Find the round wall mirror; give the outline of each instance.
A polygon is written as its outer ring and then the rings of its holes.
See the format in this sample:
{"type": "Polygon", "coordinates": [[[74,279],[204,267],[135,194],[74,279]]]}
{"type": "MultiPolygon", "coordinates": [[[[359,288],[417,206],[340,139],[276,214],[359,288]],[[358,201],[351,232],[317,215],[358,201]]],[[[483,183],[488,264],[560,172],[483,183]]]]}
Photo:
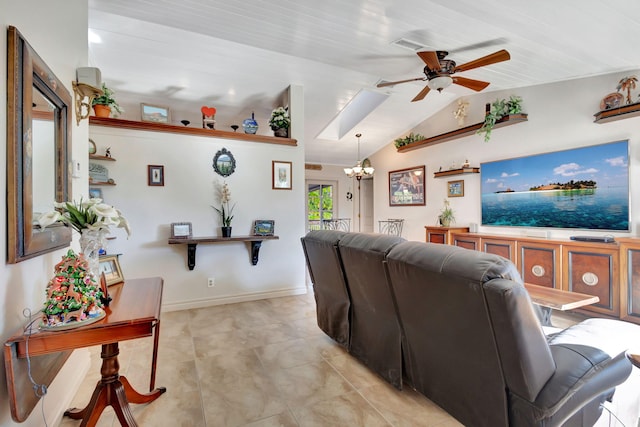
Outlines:
{"type": "Polygon", "coordinates": [[[223,148],[217,152],[213,159],[213,167],[216,173],[224,177],[230,176],[235,170],[236,165],[236,161],[231,152],[230,152],[225,148],[223,148]]]}

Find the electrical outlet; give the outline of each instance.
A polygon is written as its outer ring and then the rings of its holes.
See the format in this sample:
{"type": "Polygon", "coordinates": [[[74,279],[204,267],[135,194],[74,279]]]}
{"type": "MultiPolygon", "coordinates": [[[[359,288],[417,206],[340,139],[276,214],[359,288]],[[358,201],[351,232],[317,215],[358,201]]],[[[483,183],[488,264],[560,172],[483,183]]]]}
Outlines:
{"type": "Polygon", "coordinates": [[[215,282],[214,278],[208,278],[208,287],[210,287],[210,288],[215,286],[215,282]]]}

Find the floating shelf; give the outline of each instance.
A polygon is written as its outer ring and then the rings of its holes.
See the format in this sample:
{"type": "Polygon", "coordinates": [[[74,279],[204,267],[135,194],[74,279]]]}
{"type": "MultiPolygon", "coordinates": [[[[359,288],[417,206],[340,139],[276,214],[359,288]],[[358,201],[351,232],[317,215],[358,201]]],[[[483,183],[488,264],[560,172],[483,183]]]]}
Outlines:
{"type": "Polygon", "coordinates": [[[144,122],[110,118],[104,118],[93,116],[89,116],[89,122],[91,125],[117,128],[159,132],[182,134],[215,138],[221,138],[275,144],[293,146],[297,146],[297,139],[285,138],[261,135],[246,134],[242,132],[233,132],[181,126],[151,122],[144,122]]]}
{"type": "Polygon", "coordinates": [[[95,181],[89,181],[89,185],[92,186],[115,186],[116,184],[117,183],[113,182],[95,181]]]}
{"type": "Polygon", "coordinates": [[[103,156],[101,155],[89,154],[89,159],[98,160],[112,161],[116,161],[116,159],[112,157],[103,156]]]}
{"type": "MultiPolygon", "coordinates": [[[[397,148],[397,152],[402,153],[429,146],[455,139],[474,134],[482,127],[483,122],[468,126],[452,131],[432,137],[422,140],[413,142],[407,145],[397,148]]],[[[528,114],[514,114],[512,115],[506,116],[497,121],[493,129],[509,126],[519,123],[528,121],[528,114]]]]}
{"type": "Polygon", "coordinates": [[[640,115],[640,103],[635,103],[616,108],[609,109],[607,110],[603,110],[595,114],[594,113],[595,118],[594,123],[604,123],[635,117],[640,115]]]}
{"type": "Polygon", "coordinates": [[[480,173],[480,168],[478,167],[470,167],[468,168],[462,168],[449,170],[445,171],[435,172],[434,175],[435,178],[441,177],[466,174],[480,173]]]}
{"type": "Polygon", "coordinates": [[[249,242],[251,246],[251,263],[255,266],[258,262],[259,252],[263,240],[276,240],[280,237],[275,235],[263,236],[252,235],[250,236],[218,237],[203,237],[181,238],[171,238],[167,240],[169,244],[187,244],[187,262],[189,270],[193,270],[195,266],[196,250],[198,243],[218,243],[241,242],[249,242]]]}

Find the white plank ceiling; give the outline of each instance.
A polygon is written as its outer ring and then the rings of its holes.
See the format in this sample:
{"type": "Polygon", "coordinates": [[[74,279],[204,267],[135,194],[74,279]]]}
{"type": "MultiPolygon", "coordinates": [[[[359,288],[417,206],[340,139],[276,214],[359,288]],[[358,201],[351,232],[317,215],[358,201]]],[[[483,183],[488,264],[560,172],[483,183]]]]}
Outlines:
{"type": "MultiPolygon", "coordinates": [[[[133,104],[143,102],[169,106],[174,111],[198,112],[203,104],[218,108],[216,129],[230,130],[230,125],[239,124],[253,112],[265,132],[269,115],[290,83],[303,86],[305,103],[304,139],[306,162],[349,165],[356,161],[356,133],[362,133],[362,158],[380,149],[459,97],[472,95],[474,91],[454,85],[439,93],[432,91],[422,102],[409,102],[424,87],[424,82],[402,84],[385,90],[374,88],[378,81],[421,77],[424,64],[414,53],[390,43],[402,37],[423,44],[426,50],[449,50],[449,58],[461,64],[501,49],[508,49],[512,60],[455,75],[492,82],[485,91],[502,90],[593,75],[640,68],[640,2],[636,0],[513,0],[508,2],[493,0],[276,0],[89,0],[89,27],[103,42],[90,44],[90,66],[101,68],[103,80],[116,92],[120,102],[133,104]],[[390,93],[389,98],[339,140],[320,139],[316,136],[361,89],[390,93]]],[[[180,123],[179,113],[173,113],[172,122],[180,123]]]]}

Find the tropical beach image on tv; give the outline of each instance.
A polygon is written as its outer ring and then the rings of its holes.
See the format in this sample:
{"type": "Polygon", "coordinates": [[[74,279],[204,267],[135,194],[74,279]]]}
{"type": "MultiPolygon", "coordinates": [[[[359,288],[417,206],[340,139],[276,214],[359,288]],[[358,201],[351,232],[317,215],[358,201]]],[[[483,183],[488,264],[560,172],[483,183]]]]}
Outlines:
{"type": "Polygon", "coordinates": [[[628,140],[519,158],[481,163],[481,199],[482,225],[493,226],[536,227],[620,231],[629,231],[629,205],[628,140]]]}

